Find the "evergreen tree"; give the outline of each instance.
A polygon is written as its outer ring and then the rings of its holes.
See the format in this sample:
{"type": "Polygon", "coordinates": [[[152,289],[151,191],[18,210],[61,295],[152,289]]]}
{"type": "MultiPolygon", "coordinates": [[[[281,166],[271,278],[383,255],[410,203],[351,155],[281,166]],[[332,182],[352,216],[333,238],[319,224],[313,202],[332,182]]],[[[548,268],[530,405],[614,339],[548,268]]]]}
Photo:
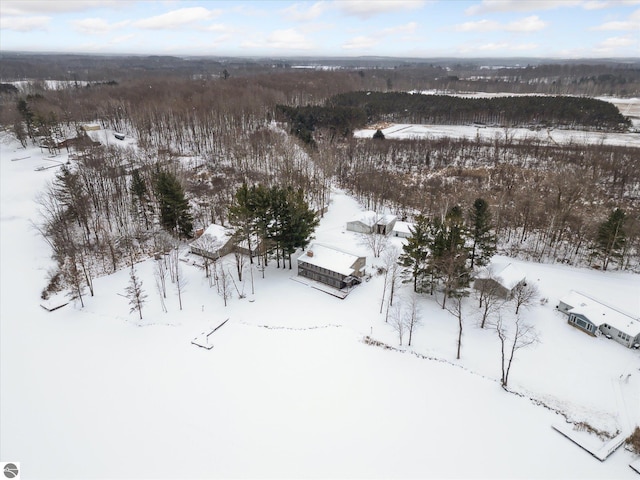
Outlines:
{"type": "Polygon", "coordinates": [[[26,124],[28,136],[32,139],[34,136],[34,115],[26,100],[24,99],[20,99],[17,104],[17,109],[26,124]]]}
{"type": "Polygon", "coordinates": [[[130,272],[130,281],[128,286],[126,289],[126,295],[129,301],[130,309],[130,313],[137,311],[141,320],[142,318],[142,307],[146,300],[147,296],[142,288],[142,282],[137,275],[134,267],[132,264],[130,272]]]}
{"type": "Polygon", "coordinates": [[[414,226],[410,228],[411,235],[402,248],[403,252],[399,257],[399,264],[405,269],[405,273],[410,275],[410,277],[413,282],[413,288],[414,292],[418,292],[418,286],[427,272],[427,260],[429,253],[429,223],[426,217],[419,215],[416,219],[414,226]]]}
{"type": "Polygon", "coordinates": [[[382,129],[377,129],[375,133],[373,135],[373,139],[380,140],[384,140],[385,138],[384,133],[380,130],[382,129]]]}
{"type": "Polygon", "coordinates": [[[304,191],[301,189],[295,190],[288,188],[287,195],[283,228],[283,252],[289,262],[289,269],[293,268],[291,256],[299,247],[303,249],[309,244],[312,234],[319,222],[316,214],[309,206],[304,197],[304,191]]]}
{"type": "Polygon", "coordinates": [[[142,213],[145,223],[145,228],[149,229],[149,219],[147,214],[147,210],[149,207],[149,198],[146,184],[138,169],[136,169],[132,172],[131,187],[131,192],[134,200],[133,204],[134,210],[136,214],[142,213]]]}
{"type": "Polygon", "coordinates": [[[184,191],[176,176],[169,172],[161,171],[156,174],[156,193],[160,206],[160,220],[163,227],[167,230],[189,238],[192,236],[193,222],[188,201],[185,197],[184,191]]]}
{"type": "Polygon", "coordinates": [[[252,186],[250,190],[249,199],[250,200],[249,207],[250,211],[253,212],[254,218],[255,231],[261,244],[261,250],[258,254],[262,256],[263,261],[262,265],[267,267],[268,261],[268,257],[272,247],[271,238],[271,223],[273,219],[271,204],[270,192],[268,188],[260,184],[257,186],[252,186]]]}
{"type": "Polygon", "coordinates": [[[291,256],[298,248],[303,248],[308,245],[311,235],[318,223],[317,217],[306,201],[303,189],[295,190],[291,187],[285,188],[274,186],[268,189],[262,185],[253,186],[249,188],[243,184],[236,193],[234,205],[230,209],[230,221],[237,229],[238,238],[247,238],[250,242],[252,235],[258,235],[263,246],[261,254],[266,265],[269,253],[275,248],[277,264],[279,268],[281,258],[283,267],[288,258],[290,269],[292,265],[291,256]]]}
{"type": "Polygon", "coordinates": [[[471,263],[469,268],[473,269],[474,265],[483,266],[487,265],[494,254],[496,250],[496,237],[492,232],[491,214],[488,203],[483,198],[477,198],[474,202],[469,214],[470,220],[470,233],[473,241],[470,254],[471,263]]]}
{"type": "Polygon", "coordinates": [[[433,260],[433,266],[437,273],[437,277],[442,281],[444,294],[442,308],[445,308],[447,298],[452,297],[458,298],[465,295],[465,290],[469,282],[469,270],[466,264],[468,253],[466,246],[467,233],[463,223],[462,209],[458,206],[454,206],[447,213],[444,222],[440,223],[434,239],[434,247],[432,252],[433,260]]]}
{"type": "Polygon", "coordinates": [[[596,249],[602,257],[602,269],[606,271],[608,267],[609,263],[612,258],[620,258],[624,247],[626,243],[626,234],[624,230],[624,225],[626,218],[625,212],[617,207],[609,216],[605,222],[601,223],[598,229],[596,249]]]}
{"type": "Polygon", "coordinates": [[[249,253],[250,261],[253,265],[253,245],[252,241],[255,233],[255,216],[252,207],[251,191],[245,183],[236,191],[234,198],[234,203],[229,209],[229,218],[230,224],[234,227],[236,236],[238,240],[247,242],[247,246],[249,253]]]}

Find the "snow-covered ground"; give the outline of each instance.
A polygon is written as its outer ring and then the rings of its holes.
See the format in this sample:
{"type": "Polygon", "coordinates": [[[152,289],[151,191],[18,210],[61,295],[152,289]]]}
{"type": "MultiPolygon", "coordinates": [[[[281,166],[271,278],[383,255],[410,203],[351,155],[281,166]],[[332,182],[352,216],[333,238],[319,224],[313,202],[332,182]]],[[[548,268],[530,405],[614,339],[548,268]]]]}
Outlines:
{"type": "MultiPolygon", "coordinates": [[[[525,311],[524,318],[538,329],[541,343],[517,353],[509,386],[524,396],[509,394],[500,388],[499,344],[493,331],[479,328],[473,297],[467,301],[461,361],[456,360],[457,321],[427,296],[419,301],[423,324],[415,334],[413,349],[387,350],[362,343],[365,335],[398,347],[396,334],[379,313],[383,279],[375,274],[342,300],[291,280],[296,270],[267,268],[264,277],[254,269],[254,295],[248,270],[238,287],[247,297],[231,299],[227,308],[196,265],[180,263],[187,282],[181,311],[172,285],[166,303],[168,313],[163,313],[153,279],[153,259],[136,265],[148,297],[141,322],[123,297],[128,281],[128,270],[95,280],[95,297],[87,297],[85,309],[72,304],[50,313],[38,306],[47,271],[52,265],[49,249],[31,225],[37,218],[36,196],[56,170],[34,170],[48,161],[38,148],[23,150],[0,133],[0,255],[0,375],[0,461],[19,461],[24,478],[389,477],[546,478],[638,478],[627,465],[636,457],[620,448],[603,464],[550,428],[565,416],[611,432],[640,425],[640,354],[603,337],[592,338],[569,326],[555,306],[559,297],[576,288],[639,315],[640,275],[596,271],[496,258],[500,262],[513,261],[549,301],[525,311]],[[206,351],[190,342],[229,318],[229,322],[209,338],[215,348],[206,351]],[[439,360],[429,360],[411,354],[410,350],[439,360]]],[[[346,194],[336,191],[315,235],[317,241],[362,254],[370,254],[344,223],[363,210],[346,194]]],[[[400,299],[409,292],[403,285],[400,299]]]]}
{"type": "MultiPolygon", "coordinates": [[[[533,130],[526,128],[481,127],[469,125],[431,125],[409,124],[393,124],[381,130],[388,139],[399,139],[440,138],[448,137],[453,138],[466,138],[470,140],[474,140],[479,137],[483,140],[504,139],[506,134],[513,140],[535,140],[545,144],[593,144],[620,145],[640,147],[640,133],[610,133],[573,130],[547,129],[533,130]]],[[[354,131],[354,136],[360,138],[371,138],[377,130],[369,128],[354,131]]]]}
{"type": "MultiPolygon", "coordinates": [[[[432,125],[410,124],[394,124],[382,130],[386,138],[395,139],[430,138],[441,138],[445,137],[460,138],[491,140],[496,138],[504,139],[506,133],[515,140],[535,140],[545,144],[564,144],[568,143],[591,144],[622,145],[640,147],[640,135],[637,131],[629,133],[616,133],[592,132],[580,130],[548,129],[533,130],[526,128],[511,128],[491,127],[467,125],[432,125]]],[[[613,103],[623,115],[630,118],[634,129],[640,129],[640,98],[624,98],[603,96],[596,99],[613,103]]],[[[521,94],[474,92],[457,93],[437,90],[427,90],[423,91],[414,91],[409,93],[428,95],[447,95],[468,98],[487,98],[517,96],[539,96],[539,94],[521,94]]],[[[362,129],[354,132],[354,136],[361,138],[371,138],[376,130],[372,129],[362,129]]]]}

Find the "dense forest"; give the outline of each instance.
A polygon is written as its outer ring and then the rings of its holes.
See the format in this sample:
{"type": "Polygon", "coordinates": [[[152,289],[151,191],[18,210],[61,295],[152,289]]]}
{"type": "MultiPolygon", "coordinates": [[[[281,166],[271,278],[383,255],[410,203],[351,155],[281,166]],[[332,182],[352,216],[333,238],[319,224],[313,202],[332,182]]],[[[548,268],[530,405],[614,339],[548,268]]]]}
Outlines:
{"type": "Polygon", "coordinates": [[[328,130],[332,139],[337,135],[348,137],[355,128],[363,128],[365,124],[390,123],[441,124],[448,125],[488,125],[508,127],[532,127],[537,128],[550,127],[592,130],[623,131],[630,127],[631,121],[624,117],[612,103],[584,97],[554,96],[515,96],[488,98],[469,98],[441,95],[425,95],[400,92],[380,92],[360,91],[340,94],[328,99],[324,106],[306,106],[290,107],[282,104],[279,109],[291,126],[291,131],[306,143],[312,144],[313,132],[316,128],[328,130]]]}
{"type": "MultiPolygon", "coordinates": [[[[3,56],[2,80],[7,86],[0,90],[0,124],[25,146],[37,145],[55,155],[67,151],[71,161],[39,198],[42,214],[38,227],[49,241],[60,268],[51,274],[52,288],[62,279],[90,284],[93,276],[111,272],[137,258],[170,249],[212,222],[238,225],[239,191],[257,189],[298,205],[297,212],[320,211],[330,200],[332,185],[350,191],[367,208],[394,213],[411,222],[420,217],[444,222],[456,205],[470,206],[481,197],[490,209],[499,252],[524,258],[606,268],[640,269],[640,179],[637,166],[638,148],[608,145],[556,144],[514,139],[508,130],[515,125],[539,124],[617,130],[630,124],[612,104],[588,98],[557,96],[586,94],[585,84],[596,94],[628,92],[639,95],[638,65],[546,65],[507,68],[510,78],[485,77],[507,72],[451,63],[342,66],[334,70],[294,69],[291,62],[262,63],[165,58],[92,59],[92,70],[69,69],[68,61],[84,64],[76,58],[62,56],[47,73],[49,59],[41,65],[30,57],[3,56]],[[492,123],[504,125],[504,135],[492,139],[384,140],[353,138],[353,130],[373,121],[400,122],[492,123]],[[502,91],[516,93],[528,85],[549,96],[468,99],[445,95],[408,94],[407,90],[463,85],[484,92],[499,84],[502,91]],[[620,211],[624,237],[604,256],[599,237],[602,226],[614,211],[620,211]],[[124,148],[116,138],[98,145],[85,128],[89,122],[136,140],[137,148],[124,148]],[[117,66],[129,62],[140,68],[119,73],[117,66]]],[[[275,235],[262,260],[291,258],[292,248],[305,242],[263,231],[264,238],[275,235]]]]}

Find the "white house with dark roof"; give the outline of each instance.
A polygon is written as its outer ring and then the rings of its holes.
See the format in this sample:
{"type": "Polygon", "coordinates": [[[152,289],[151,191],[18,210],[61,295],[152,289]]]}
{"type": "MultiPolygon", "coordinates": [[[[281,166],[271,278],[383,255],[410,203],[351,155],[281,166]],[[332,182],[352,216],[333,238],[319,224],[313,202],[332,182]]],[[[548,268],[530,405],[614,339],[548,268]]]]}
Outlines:
{"type": "Polygon", "coordinates": [[[512,264],[493,264],[488,267],[481,269],[474,283],[474,289],[478,290],[489,291],[488,288],[495,295],[507,299],[512,298],[515,287],[525,284],[526,280],[525,273],[512,264]]]}
{"type": "Polygon", "coordinates": [[[627,347],[631,347],[640,344],[640,319],[631,316],[582,293],[576,291],[572,291],[558,302],[558,310],[567,315],[569,324],[591,335],[595,336],[601,333],[627,347]]]}
{"type": "Polygon", "coordinates": [[[298,275],[326,284],[337,289],[341,289],[353,286],[361,282],[361,278],[364,274],[364,270],[366,263],[366,257],[347,252],[321,244],[315,243],[307,248],[307,250],[297,259],[298,269],[298,275]]]}

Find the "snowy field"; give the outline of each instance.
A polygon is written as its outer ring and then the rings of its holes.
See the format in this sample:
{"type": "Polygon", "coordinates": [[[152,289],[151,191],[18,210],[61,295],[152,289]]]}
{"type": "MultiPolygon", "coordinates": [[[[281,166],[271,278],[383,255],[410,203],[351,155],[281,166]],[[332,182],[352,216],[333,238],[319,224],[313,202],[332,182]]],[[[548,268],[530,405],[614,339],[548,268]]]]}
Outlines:
{"type": "MultiPolygon", "coordinates": [[[[615,133],[593,132],[579,130],[547,129],[533,130],[526,128],[519,128],[481,127],[470,125],[432,125],[410,124],[394,124],[381,130],[387,139],[444,138],[443,137],[491,140],[498,138],[504,140],[506,132],[514,140],[533,140],[546,144],[565,144],[570,143],[589,144],[622,145],[640,147],[640,133],[615,133]]],[[[629,117],[635,129],[640,129],[640,98],[599,97],[596,99],[613,103],[623,115],[629,117]]],[[[410,93],[429,95],[446,95],[470,98],[488,98],[514,96],[518,94],[477,92],[459,93],[443,92],[435,90],[415,91],[410,93]]],[[[362,129],[354,132],[354,136],[361,138],[371,138],[376,130],[372,129],[362,129]]],[[[522,94],[519,96],[531,96],[540,94],[522,94]]]]}
{"type": "MultiPolygon", "coordinates": [[[[21,149],[2,132],[0,157],[1,207],[0,396],[0,460],[21,462],[23,478],[204,478],[219,477],[516,478],[639,478],[628,466],[635,456],[620,448],[603,464],[550,428],[568,418],[610,432],[627,432],[640,423],[640,354],[603,337],[592,338],[569,326],[554,306],[571,288],[589,293],[636,315],[640,313],[640,276],[508,260],[523,270],[548,301],[523,312],[526,320],[536,326],[541,342],[518,353],[508,386],[521,395],[509,394],[500,388],[499,344],[493,331],[479,328],[474,297],[466,303],[462,358],[456,361],[457,320],[427,296],[419,301],[423,324],[415,333],[413,347],[398,347],[397,335],[379,312],[383,278],[375,275],[341,300],[291,280],[295,272],[270,265],[263,276],[254,269],[254,295],[248,270],[238,288],[247,295],[241,300],[236,293],[227,306],[188,255],[180,266],[188,281],[181,310],[171,285],[164,314],[153,282],[153,259],[136,265],[148,297],[141,322],[123,297],[129,279],[127,270],[95,280],[95,297],[85,297],[86,306],[69,305],[49,314],[39,306],[47,269],[53,267],[48,246],[31,225],[37,218],[36,196],[57,169],[36,171],[37,167],[67,160],[64,156],[49,160],[38,148],[21,149]],[[212,350],[197,348],[190,341],[229,318],[229,322],[211,336],[212,350]],[[362,343],[366,334],[401,351],[387,350],[362,343]],[[420,358],[409,351],[437,359],[420,358]]],[[[337,190],[315,236],[318,241],[368,255],[355,234],[345,231],[345,223],[362,210],[352,198],[337,190]]]]}
{"type": "MultiPolygon", "coordinates": [[[[573,130],[546,129],[534,130],[523,128],[480,127],[469,125],[431,125],[409,124],[393,124],[381,130],[388,139],[410,139],[431,138],[435,139],[447,137],[454,138],[466,138],[472,141],[479,137],[483,140],[504,139],[505,133],[515,140],[535,140],[543,144],[598,144],[640,147],[640,133],[610,133],[573,130]]],[[[370,129],[355,130],[354,136],[360,138],[371,138],[377,129],[370,129]]]]}

